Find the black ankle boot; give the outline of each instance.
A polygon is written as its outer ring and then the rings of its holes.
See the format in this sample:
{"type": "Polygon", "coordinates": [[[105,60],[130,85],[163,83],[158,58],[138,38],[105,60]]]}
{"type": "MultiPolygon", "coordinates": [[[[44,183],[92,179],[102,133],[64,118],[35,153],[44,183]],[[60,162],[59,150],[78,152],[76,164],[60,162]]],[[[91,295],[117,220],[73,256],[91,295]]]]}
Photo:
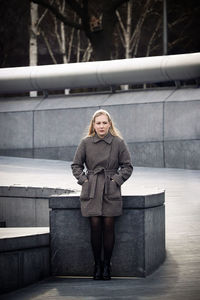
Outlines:
{"type": "Polygon", "coordinates": [[[102,274],[103,280],[110,280],[111,278],[111,274],[110,276],[111,270],[111,266],[109,261],[109,263],[105,262],[104,261],[103,269],[103,273],[102,274]]]}
{"type": "Polygon", "coordinates": [[[96,263],[95,262],[94,268],[93,279],[96,280],[101,280],[102,278],[102,263],[100,262],[96,263]]]}

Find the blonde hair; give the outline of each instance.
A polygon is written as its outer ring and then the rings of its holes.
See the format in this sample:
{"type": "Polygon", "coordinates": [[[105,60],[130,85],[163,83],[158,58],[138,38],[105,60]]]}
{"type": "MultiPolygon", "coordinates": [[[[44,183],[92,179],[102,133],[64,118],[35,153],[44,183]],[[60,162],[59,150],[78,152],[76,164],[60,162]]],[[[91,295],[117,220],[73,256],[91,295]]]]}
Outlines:
{"type": "Polygon", "coordinates": [[[122,138],[120,133],[118,129],[115,126],[113,120],[112,121],[110,114],[105,110],[102,109],[98,110],[94,113],[89,125],[87,137],[88,136],[90,137],[95,135],[95,131],[94,126],[95,118],[101,116],[99,115],[103,115],[107,116],[108,120],[110,124],[109,132],[114,136],[118,136],[118,137],[122,138]]]}

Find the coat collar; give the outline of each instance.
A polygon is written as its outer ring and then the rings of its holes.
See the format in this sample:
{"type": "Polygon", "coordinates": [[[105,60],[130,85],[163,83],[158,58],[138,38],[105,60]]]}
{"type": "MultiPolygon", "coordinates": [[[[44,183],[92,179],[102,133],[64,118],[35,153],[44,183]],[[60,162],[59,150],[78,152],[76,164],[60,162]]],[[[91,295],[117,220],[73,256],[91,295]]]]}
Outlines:
{"type": "Polygon", "coordinates": [[[109,132],[108,133],[104,138],[100,138],[95,132],[95,134],[93,138],[93,142],[96,143],[97,143],[103,140],[104,141],[109,144],[111,144],[111,143],[113,139],[113,135],[109,132]]]}

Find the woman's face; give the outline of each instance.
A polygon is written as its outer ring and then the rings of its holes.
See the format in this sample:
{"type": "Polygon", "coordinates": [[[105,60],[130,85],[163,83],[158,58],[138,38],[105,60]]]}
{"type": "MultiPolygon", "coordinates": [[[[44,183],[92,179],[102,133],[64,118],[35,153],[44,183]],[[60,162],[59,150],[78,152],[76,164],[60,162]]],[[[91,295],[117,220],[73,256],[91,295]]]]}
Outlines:
{"type": "Polygon", "coordinates": [[[107,116],[103,114],[95,118],[94,124],[94,128],[98,136],[102,138],[107,135],[108,132],[110,127],[110,123],[107,116]]]}

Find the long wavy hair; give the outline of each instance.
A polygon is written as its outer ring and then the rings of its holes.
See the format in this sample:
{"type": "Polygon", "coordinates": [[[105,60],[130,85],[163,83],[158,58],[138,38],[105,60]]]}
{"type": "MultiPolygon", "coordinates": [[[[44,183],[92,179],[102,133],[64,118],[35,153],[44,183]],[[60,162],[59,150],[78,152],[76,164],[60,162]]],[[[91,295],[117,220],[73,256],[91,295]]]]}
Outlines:
{"type": "Polygon", "coordinates": [[[103,115],[107,116],[108,120],[110,124],[109,132],[114,136],[118,136],[118,137],[122,138],[122,137],[119,131],[115,126],[113,120],[112,121],[110,114],[105,110],[102,109],[98,110],[94,113],[89,125],[88,130],[88,134],[86,135],[90,137],[95,135],[94,122],[95,124],[95,118],[101,116],[99,115],[103,115]]]}

